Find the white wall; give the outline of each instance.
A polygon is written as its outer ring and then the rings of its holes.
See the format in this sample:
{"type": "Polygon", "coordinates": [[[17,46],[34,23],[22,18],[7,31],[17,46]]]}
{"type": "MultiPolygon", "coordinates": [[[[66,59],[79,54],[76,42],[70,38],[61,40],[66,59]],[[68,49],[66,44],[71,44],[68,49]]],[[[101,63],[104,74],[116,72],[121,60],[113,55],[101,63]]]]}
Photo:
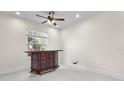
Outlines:
{"type": "Polygon", "coordinates": [[[77,23],[79,24],[74,24],[71,26],[62,30],[61,33],[62,40],[63,44],[64,53],[63,60],[66,64],[72,65],[72,62],[76,60],[80,61],[79,62],[76,66],[81,68],[85,68],[84,67],[88,70],[91,70],[100,73],[112,76],[120,79],[124,79],[124,12],[104,12],[100,14],[84,21],[77,23]]]}
{"type": "Polygon", "coordinates": [[[26,45],[26,37],[25,37],[27,30],[42,31],[48,33],[48,37],[49,43],[48,48],[51,49],[59,49],[59,31],[57,29],[46,26],[43,26],[37,23],[27,20],[27,21],[22,19],[15,16],[6,15],[4,14],[0,14],[0,74],[2,74],[17,71],[29,68],[30,66],[30,62],[27,57],[27,54],[23,52],[25,51],[27,46],[26,45]],[[52,33],[53,32],[55,33],[52,33]],[[53,42],[54,41],[56,42],[53,42]]]}

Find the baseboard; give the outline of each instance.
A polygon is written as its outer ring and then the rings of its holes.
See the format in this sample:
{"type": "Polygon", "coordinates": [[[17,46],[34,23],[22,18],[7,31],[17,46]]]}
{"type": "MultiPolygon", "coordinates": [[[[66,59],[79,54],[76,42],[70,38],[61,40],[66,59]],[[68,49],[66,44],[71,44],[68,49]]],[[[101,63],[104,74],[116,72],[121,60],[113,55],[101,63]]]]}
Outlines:
{"type": "Polygon", "coordinates": [[[119,73],[112,72],[104,69],[101,69],[89,66],[86,66],[86,69],[89,71],[95,72],[96,73],[103,74],[103,75],[112,77],[120,80],[124,80],[124,75],[119,73]]]}
{"type": "Polygon", "coordinates": [[[124,74],[116,73],[103,69],[97,68],[92,66],[88,66],[82,65],[84,66],[77,66],[79,65],[75,66],[77,65],[71,65],[69,66],[73,66],[83,70],[85,70],[97,73],[107,76],[121,80],[124,80],[124,74]]]}
{"type": "Polygon", "coordinates": [[[24,65],[15,66],[17,67],[12,67],[8,68],[0,69],[0,75],[3,75],[16,72],[28,69],[30,68],[29,64],[22,64],[24,65]]]}

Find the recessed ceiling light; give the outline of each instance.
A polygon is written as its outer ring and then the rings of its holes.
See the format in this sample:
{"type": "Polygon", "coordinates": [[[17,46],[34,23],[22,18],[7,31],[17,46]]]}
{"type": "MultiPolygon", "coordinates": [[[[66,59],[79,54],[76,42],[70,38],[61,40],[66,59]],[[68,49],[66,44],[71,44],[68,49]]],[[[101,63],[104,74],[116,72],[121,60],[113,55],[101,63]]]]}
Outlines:
{"type": "Polygon", "coordinates": [[[79,18],[79,14],[75,14],[77,15],[74,17],[79,18]]]}
{"type": "Polygon", "coordinates": [[[20,12],[16,12],[17,15],[20,15],[20,12]]]}

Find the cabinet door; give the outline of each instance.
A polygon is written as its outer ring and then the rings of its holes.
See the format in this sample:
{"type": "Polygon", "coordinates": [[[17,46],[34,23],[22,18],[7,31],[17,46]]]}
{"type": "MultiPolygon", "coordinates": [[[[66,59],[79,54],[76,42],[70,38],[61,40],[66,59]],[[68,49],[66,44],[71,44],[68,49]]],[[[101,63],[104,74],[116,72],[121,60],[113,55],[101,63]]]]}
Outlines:
{"type": "Polygon", "coordinates": [[[44,52],[42,53],[41,53],[39,61],[40,63],[40,70],[45,70],[46,68],[46,61],[47,57],[46,59],[46,53],[44,52]]]}
{"type": "Polygon", "coordinates": [[[31,68],[37,70],[38,68],[38,58],[37,54],[33,53],[35,54],[32,54],[32,55],[31,59],[32,57],[31,62],[32,60],[31,68]]]}
{"type": "Polygon", "coordinates": [[[46,69],[46,62],[45,61],[41,61],[40,64],[40,69],[41,71],[46,69]]]}
{"type": "Polygon", "coordinates": [[[50,68],[54,68],[55,62],[55,53],[54,52],[50,52],[49,55],[50,67],[50,68]]]}

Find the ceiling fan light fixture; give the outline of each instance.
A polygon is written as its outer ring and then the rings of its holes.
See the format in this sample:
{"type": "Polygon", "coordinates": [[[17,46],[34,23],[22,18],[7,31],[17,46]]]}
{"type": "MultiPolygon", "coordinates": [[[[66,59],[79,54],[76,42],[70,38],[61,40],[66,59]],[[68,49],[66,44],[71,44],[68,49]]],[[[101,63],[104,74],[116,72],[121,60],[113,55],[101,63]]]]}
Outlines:
{"type": "Polygon", "coordinates": [[[53,25],[55,22],[53,19],[52,21],[53,25]]]}
{"type": "Polygon", "coordinates": [[[47,21],[49,22],[47,23],[52,24],[50,20],[47,21]]]}

